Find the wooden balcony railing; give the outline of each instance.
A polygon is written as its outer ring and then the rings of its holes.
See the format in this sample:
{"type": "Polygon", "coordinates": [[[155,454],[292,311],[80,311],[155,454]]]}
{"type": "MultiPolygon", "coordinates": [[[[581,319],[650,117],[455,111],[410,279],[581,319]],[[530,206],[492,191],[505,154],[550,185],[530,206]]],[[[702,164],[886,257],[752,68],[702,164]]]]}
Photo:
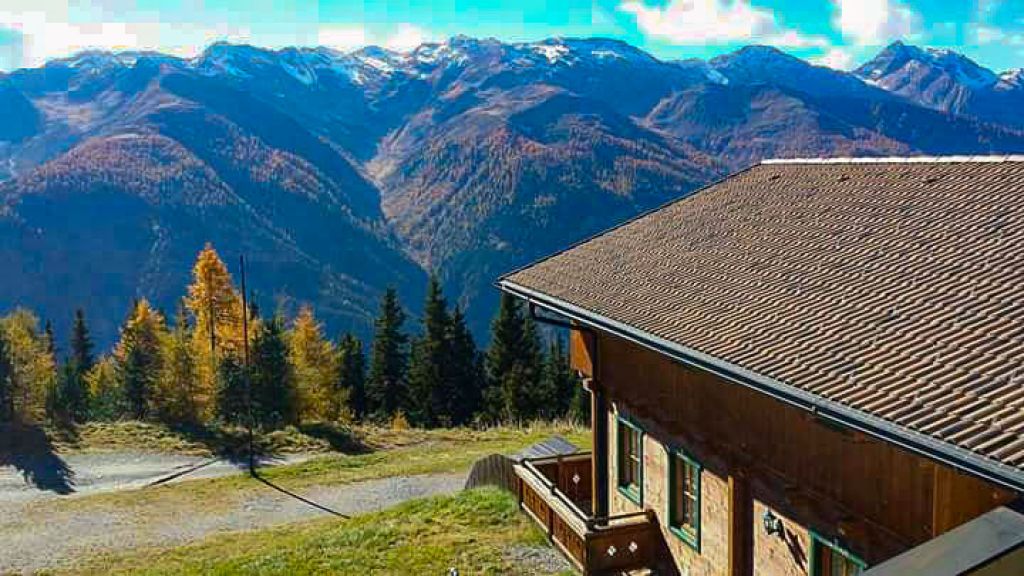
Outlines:
{"type": "Polygon", "coordinates": [[[588,452],[573,455],[525,460],[514,467],[518,480],[518,494],[521,508],[545,530],[550,541],[586,575],[652,567],[658,549],[657,538],[661,535],[649,511],[595,518],[590,512],[591,456],[588,452]]]}

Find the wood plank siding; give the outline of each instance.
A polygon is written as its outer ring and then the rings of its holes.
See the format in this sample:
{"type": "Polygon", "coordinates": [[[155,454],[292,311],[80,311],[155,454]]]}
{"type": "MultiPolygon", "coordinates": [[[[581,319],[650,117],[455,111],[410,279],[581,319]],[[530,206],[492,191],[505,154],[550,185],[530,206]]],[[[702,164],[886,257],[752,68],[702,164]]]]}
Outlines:
{"type": "Polygon", "coordinates": [[[650,508],[657,516],[677,565],[692,574],[724,574],[749,574],[748,552],[758,574],[807,574],[814,535],[821,541],[837,542],[868,564],[876,564],[1014,499],[1015,494],[880,440],[818,420],[813,414],[705,372],[687,367],[659,354],[608,334],[591,335],[576,330],[571,335],[572,366],[586,376],[601,374],[598,383],[610,406],[607,429],[609,457],[605,472],[616,487],[616,418],[624,416],[644,430],[643,502],[638,506],[611,489],[609,496],[611,513],[650,508]],[[668,450],[683,450],[703,465],[701,522],[704,542],[699,548],[685,545],[665,527],[668,450]],[[782,519],[786,529],[781,537],[764,535],[760,516],[769,510],[782,519]],[[730,510],[741,501],[751,501],[749,510],[730,510]],[[740,545],[754,550],[742,551],[730,549],[740,545]]]}

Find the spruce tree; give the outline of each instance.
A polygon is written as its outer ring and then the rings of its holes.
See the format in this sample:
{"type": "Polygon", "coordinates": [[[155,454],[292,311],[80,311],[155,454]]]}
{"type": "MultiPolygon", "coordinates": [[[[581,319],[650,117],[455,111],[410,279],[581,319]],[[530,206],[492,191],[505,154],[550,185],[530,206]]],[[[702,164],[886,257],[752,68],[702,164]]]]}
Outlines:
{"type": "Polygon", "coordinates": [[[448,365],[451,371],[452,387],[447,409],[453,425],[464,425],[470,423],[481,408],[482,392],[486,382],[483,364],[483,357],[478,349],[460,308],[456,307],[452,315],[449,329],[450,351],[450,361],[448,365]]]}
{"type": "Polygon", "coordinates": [[[245,370],[240,360],[233,354],[226,354],[219,363],[218,382],[216,397],[216,412],[219,419],[227,424],[243,424],[247,422],[248,416],[248,409],[245,370]]]}
{"type": "Polygon", "coordinates": [[[365,388],[366,372],[362,342],[352,334],[347,334],[342,338],[338,347],[339,353],[338,365],[339,369],[339,376],[336,383],[336,392],[332,397],[334,405],[334,418],[339,419],[347,409],[355,419],[362,419],[366,413],[366,393],[365,388]],[[347,398],[347,406],[340,403],[347,398]]]}
{"type": "Polygon", "coordinates": [[[89,407],[85,377],[70,358],[61,367],[50,403],[50,414],[51,418],[63,423],[78,422],[83,422],[87,420],[89,412],[89,407]]]}
{"type": "Polygon", "coordinates": [[[570,367],[568,358],[561,338],[556,337],[550,342],[544,364],[543,373],[539,389],[538,402],[541,407],[541,415],[547,418],[553,418],[567,416],[577,388],[581,386],[574,372],[570,367]]]}
{"type": "Polygon", "coordinates": [[[166,329],[163,317],[143,298],[137,302],[123,328],[120,341],[115,352],[119,377],[129,418],[144,419],[149,415],[154,392],[163,367],[163,345],[166,329]]]}
{"type": "Polygon", "coordinates": [[[368,412],[378,418],[390,418],[406,406],[406,373],[408,360],[407,339],[402,330],[405,315],[398,302],[397,293],[394,288],[388,288],[382,299],[380,314],[375,323],[375,334],[372,346],[370,367],[366,390],[368,412]]]}
{"type": "Polygon", "coordinates": [[[567,415],[569,419],[575,422],[586,424],[590,422],[591,418],[591,397],[589,392],[580,384],[575,387],[570,403],[567,415]]]}
{"type": "Polygon", "coordinates": [[[14,416],[14,368],[11,361],[6,336],[3,330],[0,330],[0,422],[4,422],[12,420],[14,416]]]}
{"type": "Polygon", "coordinates": [[[493,420],[500,419],[523,421],[536,417],[538,413],[537,392],[540,382],[541,369],[540,346],[535,324],[528,315],[524,315],[518,300],[507,294],[503,294],[497,315],[492,324],[492,342],[487,354],[486,365],[489,384],[486,394],[486,416],[493,420]]]}
{"type": "Polygon", "coordinates": [[[295,421],[293,377],[288,358],[288,348],[284,337],[283,321],[278,316],[261,323],[252,346],[250,379],[252,388],[252,397],[254,417],[257,423],[265,428],[273,429],[295,421]]]}
{"type": "Polygon", "coordinates": [[[72,328],[70,345],[71,351],[70,360],[83,377],[92,369],[95,362],[93,355],[93,344],[87,327],[83,309],[79,308],[75,311],[72,328]]]}
{"type": "Polygon", "coordinates": [[[408,380],[408,397],[407,416],[413,425],[427,428],[451,423],[450,402],[453,391],[452,364],[455,360],[451,353],[450,340],[450,318],[437,276],[432,274],[429,280],[423,318],[423,334],[413,343],[408,380]]]}

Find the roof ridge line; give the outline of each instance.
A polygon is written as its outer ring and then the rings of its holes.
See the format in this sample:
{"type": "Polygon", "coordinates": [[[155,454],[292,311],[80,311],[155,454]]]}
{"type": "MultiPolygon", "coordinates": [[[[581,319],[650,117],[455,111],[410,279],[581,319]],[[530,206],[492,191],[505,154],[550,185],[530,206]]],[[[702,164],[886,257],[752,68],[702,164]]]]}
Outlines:
{"type": "Polygon", "coordinates": [[[791,164],[863,164],[900,163],[904,164],[915,163],[985,163],[1024,162],[1024,154],[1004,154],[1002,155],[956,155],[934,156],[882,157],[836,157],[826,158],[822,157],[812,158],[769,158],[760,160],[760,165],[791,164]]]}

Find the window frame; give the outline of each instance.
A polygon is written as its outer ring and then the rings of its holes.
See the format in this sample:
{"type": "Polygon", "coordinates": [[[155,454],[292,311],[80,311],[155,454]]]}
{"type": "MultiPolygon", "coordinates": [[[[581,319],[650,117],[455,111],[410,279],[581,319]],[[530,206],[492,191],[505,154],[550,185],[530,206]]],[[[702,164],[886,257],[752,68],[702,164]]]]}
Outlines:
{"type": "Polygon", "coordinates": [[[819,562],[819,551],[823,547],[839,554],[859,567],[863,571],[867,570],[868,564],[861,558],[842,545],[835,539],[829,539],[810,529],[810,538],[811,542],[809,564],[809,576],[821,576],[823,568],[819,562]]]}
{"type": "Polygon", "coordinates": [[[668,483],[668,490],[666,517],[666,524],[670,532],[688,545],[697,553],[701,554],[702,484],[703,467],[701,463],[681,449],[669,447],[666,451],[668,473],[667,477],[668,483]],[[683,479],[678,478],[674,459],[682,460],[685,465],[694,468],[696,481],[695,486],[696,493],[693,530],[691,531],[676,523],[674,516],[675,507],[677,500],[681,495],[676,488],[676,482],[683,479]]]}
{"type": "Polygon", "coordinates": [[[616,467],[617,473],[616,486],[619,493],[638,506],[643,506],[644,488],[644,445],[645,431],[636,423],[622,414],[617,414],[616,419],[616,467]],[[624,437],[622,433],[624,426],[637,434],[637,457],[638,461],[636,485],[624,485],[622,472],[625,464],[625,454],[623,448],[624,437]]]}

